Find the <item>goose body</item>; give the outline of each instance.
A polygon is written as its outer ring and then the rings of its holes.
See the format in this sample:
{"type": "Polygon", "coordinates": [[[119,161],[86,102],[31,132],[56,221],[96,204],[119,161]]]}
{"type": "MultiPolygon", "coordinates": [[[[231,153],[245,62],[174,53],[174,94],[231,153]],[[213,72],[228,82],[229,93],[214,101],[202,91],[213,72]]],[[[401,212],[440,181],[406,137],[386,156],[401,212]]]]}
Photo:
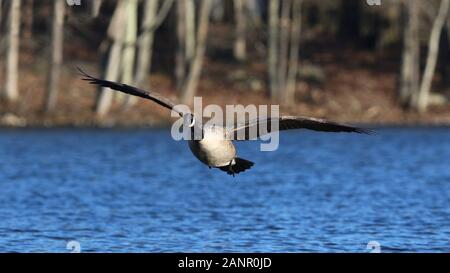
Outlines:
{"type": "Polygon", "coordinates": [[[185,120],[189,120],[192,137],[196,129],[201,131],[203,136],[198,139],[192,138],[188,142],[189,148],[195,157],[210,168],[217,168],[233,176],[249,169],[255,164],[253,162],[237,157],[236,149],[231,139],[236,140],[250,140],[255,138],[250,132],[258,132],[256,138],[261,137],[259,130],[254,130],[262,126],[267,128],[266,133],[271,133],[272,123],[278,122],[278,130],[303,129],[328,132],[368,133],[368,131],[360,128],[321,119],[299,116],[284,116],[273,118],[268,118],[249,121],[243,124],[239,124],[231,128],[218,126],[201,126],[196,124],[194,115],[190,113],[185,113],[177,110],[175,103],[161,95],[155,92],[146,91],[126,84],[94,78],[79,69],[83,79],[93,84],[103,87],[111,88],[113,90],[136,96],[150,100],[177,113],[185,120]]]}
{"type": "Polygon", "coordinates": [[[203,129],[204,137],[200,140],[188,140],[189,147],[195,157],[208,166],[218,168],[230,165],[230,163],[234,163],[233,161],[236,156],[236,150],[234,145],[231,140],[225,139],[225,129],[220,127],[207,127],[203,129]]]}

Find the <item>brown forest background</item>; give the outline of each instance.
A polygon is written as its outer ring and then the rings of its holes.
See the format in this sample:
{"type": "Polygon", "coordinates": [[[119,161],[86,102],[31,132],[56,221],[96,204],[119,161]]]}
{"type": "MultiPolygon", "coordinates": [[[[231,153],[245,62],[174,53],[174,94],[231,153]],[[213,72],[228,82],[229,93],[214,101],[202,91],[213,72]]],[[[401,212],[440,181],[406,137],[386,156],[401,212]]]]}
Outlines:
{"type": "Polygon", "coordinates": [[[77,66],[96,76],[160,92],[178,102],[190,104],[194,95],[203,96],[204,103],[229,104],[262,104],[279,103],[283,114],[308,115],[349,122],[384,124],[450,124],[450,37],[449,0],[381,0],[381,5],[369,5],[371,0],[167,0],[103,0],[80,1],[80,5],[67,5],[78,1],[53,0],[0,0],[0,125],[17,127],[30,126],[154,126],[164,124],[171,118],[166,110],[150,102],[104,90],[97,90],[81,80],[76,70],[77,66]]]}

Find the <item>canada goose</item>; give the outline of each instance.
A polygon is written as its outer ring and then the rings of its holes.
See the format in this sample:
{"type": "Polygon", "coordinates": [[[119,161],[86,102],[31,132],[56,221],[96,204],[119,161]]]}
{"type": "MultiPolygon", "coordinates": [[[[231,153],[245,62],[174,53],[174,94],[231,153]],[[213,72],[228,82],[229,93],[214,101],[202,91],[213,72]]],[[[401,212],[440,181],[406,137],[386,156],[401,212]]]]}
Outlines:
{"type": "MultiPolygon", "coordinates": [[[[191,135],[193,135],[195,129],[199,129],[202,134],[201,138],[197,140],[192,138],[188,142],[190,149],[195,157],[210,168],[217,168],[225,172],[230,175],[234,175],[245,171],[253,166],[253,162],[237,157],[236,150],[232,140],[249,140],[251,129],[263,125],[267,126],[267,133],[270,133],[270,125],[274,118],[269,118],[252,121],[248,121],[244,124],[235,126],[231,128],[224,127],[220,128],[203,127],[199,128],[194,115],[190,113],[184,113],[178,110],[175,103],[160,94],[139,89],[130,85],[94,78],[78,68],[84,80],[96,85],[154,101],[160,105],[176,112],[188,123],[191,130],[191,135]],[[243,139],[232,138],[228,137],[234,135],[244,136],[243,139]]],[[[282,116],[275,119],[279,122],[279,130],[302,129],[307,129],[316,131],[333,132],[370,133],[363,129],[320,119],[298,116],[282,116]]],[[[258,135],[261,132],[257,131],[258,135]]]]}

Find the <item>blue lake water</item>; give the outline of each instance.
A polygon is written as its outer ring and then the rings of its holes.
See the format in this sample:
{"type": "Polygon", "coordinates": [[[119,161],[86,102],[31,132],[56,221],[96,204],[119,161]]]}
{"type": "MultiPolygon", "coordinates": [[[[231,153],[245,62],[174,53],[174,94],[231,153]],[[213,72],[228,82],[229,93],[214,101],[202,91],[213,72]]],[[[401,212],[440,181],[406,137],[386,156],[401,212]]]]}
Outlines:
{"type": "Polygon", "coordinates": [[[169,130],[0,130],[0,252],[68,252],[67,243],[72,240],[79,242],[82,252],[350,252],[368,252],[367,245],[369,241],[378,241],[382,252],[450,252],[450,128],[390,128],[377,130],[375,135],[330,134],[299,131],[282,133],[280,146],[277,152],[260,152],[258,142],[238,143],[238,150],[241,157],[254,161],[256,165],[249,171],[238,175],[234,178],[221,171],[207,168],[192,156],[185,142],[176,142],[171,139],[169,130]]]}

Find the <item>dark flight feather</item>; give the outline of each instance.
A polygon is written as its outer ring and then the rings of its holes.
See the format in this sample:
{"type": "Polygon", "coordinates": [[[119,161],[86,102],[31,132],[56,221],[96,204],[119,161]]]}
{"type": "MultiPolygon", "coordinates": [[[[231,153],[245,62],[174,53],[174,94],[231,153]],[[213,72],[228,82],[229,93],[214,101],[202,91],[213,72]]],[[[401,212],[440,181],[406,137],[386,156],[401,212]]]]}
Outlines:
{"type": "Polygon", "coordinates": [[[326,132],[342,132],[366,134],[371,134],[369,130],[329,121],[321,119],[299,116],[282,116],[278,118],[269,118],[250,121],[235,127],[228,131],[230,137],[234,140],[248,140],[255,139],[265,134],[271,133],[272,129],[271,128],[273,121],[278,120],[279,124],[278,130],[305,129],[326,132]],[[252,137],[249,136],[252,132],[252,137]]]}
{"type": "Polygon", "coordinates": [[[77,68],[80,73],[84,78],[81,79],[89,82],[89,83],[121,92],[153,101],[162,106],[176,112],[182,117],[184,113],[175,109],[176,104],[170,100],[160,94],[156,92],[151,92],[140,89],[129,85],[116,82],[99,79],[91,76],[86,73],[81,69],[77,68]]]}

